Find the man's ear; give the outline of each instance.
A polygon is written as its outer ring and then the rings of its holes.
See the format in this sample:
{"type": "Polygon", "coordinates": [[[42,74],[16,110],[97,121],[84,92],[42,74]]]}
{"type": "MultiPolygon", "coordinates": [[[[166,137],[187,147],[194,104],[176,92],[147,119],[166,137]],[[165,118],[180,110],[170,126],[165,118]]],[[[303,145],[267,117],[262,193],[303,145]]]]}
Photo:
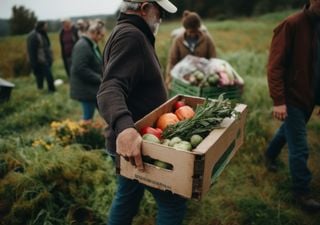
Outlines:
{"type": "Polygon", "coordinates": [[[145,3],[142,3],[140,8],[141,12],[141,13],[144,17],[147,13],[147,11],[150,5],[151,4],[147,2],[143,2],[145,3]]]}

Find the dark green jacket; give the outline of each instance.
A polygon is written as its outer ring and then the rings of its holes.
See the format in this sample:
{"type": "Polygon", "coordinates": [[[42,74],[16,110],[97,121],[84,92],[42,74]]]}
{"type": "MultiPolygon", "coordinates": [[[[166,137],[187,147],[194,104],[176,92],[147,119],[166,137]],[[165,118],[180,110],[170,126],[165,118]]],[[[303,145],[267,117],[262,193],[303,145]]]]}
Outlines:
{"type": "Polygon", "coordinates": [[[53,59],[50,40],[46,32],[42,32],[35,29],[28,34],[27,39],[27,47],[28,57],[33,70],[34,70],[40,65],[44,65],[51,66],[53,61],[53,59]]]}
{"type": "Polygon", "coordinates": [[[70,94],[71,98],[81,101],[96,101],[96,96],[99,86],[101,82],[102,72],[102,60],[96,54],[93,48],[93,43],[86,37],[81,37],[75,45],[73,49],[72,56],[72,62],[70,78],[70,94]]]}

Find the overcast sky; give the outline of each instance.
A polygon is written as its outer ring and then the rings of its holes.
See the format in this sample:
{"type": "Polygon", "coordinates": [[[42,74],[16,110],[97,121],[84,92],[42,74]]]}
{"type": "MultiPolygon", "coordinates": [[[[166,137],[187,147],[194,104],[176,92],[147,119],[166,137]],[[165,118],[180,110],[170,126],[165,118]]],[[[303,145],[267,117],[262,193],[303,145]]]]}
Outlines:
{"type": "Polygon", "coordinates": [[[36,14],[37,18],[41,20],[50,19],[59,19],[65,17],[81,16],[103,14],[111,14],[115,13],[118,8],[120,4],[121,0],[0,0],[0,18],[7,19],[11,17],[12,12],[12,8],[14,5],[23,6],[28,9],[32,11],[36,14]]]}

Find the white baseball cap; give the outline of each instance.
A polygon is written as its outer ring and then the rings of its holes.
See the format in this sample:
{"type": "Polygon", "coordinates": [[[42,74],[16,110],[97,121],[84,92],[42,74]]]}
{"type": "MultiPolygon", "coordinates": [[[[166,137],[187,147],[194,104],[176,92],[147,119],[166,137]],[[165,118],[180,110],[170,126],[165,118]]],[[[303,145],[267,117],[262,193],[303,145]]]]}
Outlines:
{"type": "Polygon", "coordinates": [[[167,12],[170,13],[175,13],[177,11],[177,7],[172,3],[168,0],[125,0],[123,1],[132,2],[142,3],[145,2],[155,2],[163,9],[167,12]]]}

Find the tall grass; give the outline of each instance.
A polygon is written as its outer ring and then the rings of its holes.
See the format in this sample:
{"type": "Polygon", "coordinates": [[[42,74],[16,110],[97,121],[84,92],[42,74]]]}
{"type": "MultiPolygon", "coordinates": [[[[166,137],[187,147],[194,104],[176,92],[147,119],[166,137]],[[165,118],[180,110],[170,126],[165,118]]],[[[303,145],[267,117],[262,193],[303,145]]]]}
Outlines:
{"type": "MultiPolygon", "coordinates": [[[[57,225],[72,224],[105,224],[115,187],[115,175],[113,163],[105,154],[103,149],[87,151],[81,146],[73,143],[67,146],[56,144],[47,149],[40,145],[34,146],[34,141],[40,139],[48,143],[53,141],[50,135],[50,125],[52,121],[69,119],[76,120],[80,118],[81,111],[78,103],[70,100],[68,83],[62,64],[57,34],[50,34],[55,56],[53,71],[56,78],[61,78],[66,82],[58,88],[58,92],[52,95],[36,90],[34,78],[30,75],[23,78],[10,78],[15,84],[10,101],[0,105],[0,224],[53,224],[57,225]]],[[[219,57],[228,61],[245,80],[244,92],[240,101],[248,105],[249,111],[246,126],[245,143],[221,175],[218,181],[201,201],[190,200],[184,225],[296,225],[320,225],[320,214],[307,214],[296,205],[291,197],[286,148],[280,156],[280,172],[273,174],[268,173],[263,166],[263,153],[275,130],[280,124],[271,117],[272,104],[268,92],[266,77],[266,66],[269,46],[273,29],[279,21],[290,13],[289,11],[250,19],[246,18],[218,22],[209,20],[204,21],[215,42],[219,57]]],[[[314,115],[308,126],[309,131],[310,155],[309,165],[313,173],[312,188],[316,197],[320,200],[320,169],[318,165],[320,158],[320,143],[319,138],[320,122],[314,115]]],[[[1,63],[10,66],[14,62],[10,58],[21,57],[25,36],[0,39],[1,63]],[[7,56],[2,52],[8,52],[7,56]]],[[[171,42],[170,31],[180,25],[179,21],[162,24],[157,39],[156,48],[164,72],[171,42]]],[[[155,225],[156,207],[152,196],[147,192],[141,204],[138,216],[134,220],[135,225],[155,225]]]]}

